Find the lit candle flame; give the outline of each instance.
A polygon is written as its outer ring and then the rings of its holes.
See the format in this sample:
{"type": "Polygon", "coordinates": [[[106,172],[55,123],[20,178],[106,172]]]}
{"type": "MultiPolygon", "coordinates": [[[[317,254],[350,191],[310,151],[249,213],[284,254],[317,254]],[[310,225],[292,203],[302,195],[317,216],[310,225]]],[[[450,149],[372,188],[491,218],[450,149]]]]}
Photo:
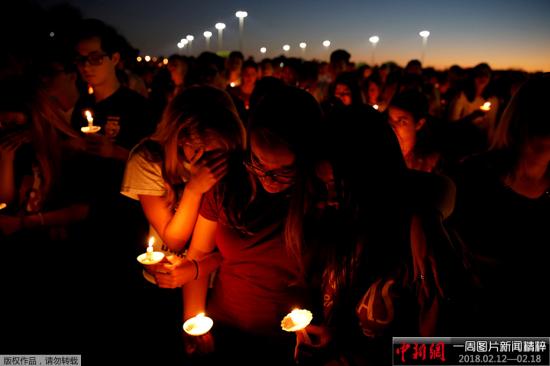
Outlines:
{"type": "Polygon", "coordinates": [[[479,108],[484,111],[489,111],[491,108],[491,102],[486,102],[479,108]]]}
{"type": "Polygon", "coordinates": [[[93,125],[93,118],[92,114],[90,110],[85,110],[85,112],[84,113],[88,122],[88,125],[91,126],[93,125]]]}
{"type": "Polygon", "coordinates": [[[88,89],[88,94],[90,94],[90,95],[94,93],[94,90],[92,86],[89,86],[88,89]]]}
{"type": "Polygon", "coordinates": [[[155,241],[155,238],[152,236],[151,236],[148,241],[147,254],[147,259],[152,260],[153,260],[153,254],[154,250],[153,246],[155,241]]]}
{"type": "Polygon", "coordinates": [[[1,210],[7,207],[7,204],[5,203],[0,203],[0,210],[1,210]]]}
{"type": "Polygon", "coordinates": [[[148,244],[146,252],[138,256],[137,259],[139,262],[145,265],[150,265],[155,264],[163,260],[164,258],[164,253],[155,251],[154,250],[153,246],[155,242],[155,237],[151,236],[148,241],[148,244]]]}
{"type": "Polygon", "coordinates": [[[291,332],[300,332],[303,336],[307,343],[312,344],[311,340],[305,328],[309,325],[313,317],[311,311],[304,309],[293,309],[290,313],[285,316],[281,322],[281,326],[284,331],[291,332]]]}
{"type": "Polygon", "coordinates": [[[289,332],[293,332],[301,330],[307,327],[310,323],[313,317],[311,312],[305,309],[294,309],[282,320],[281,325],[282,329],[289,332]]]}
{"type": "Polygon", "coordinates": [[[374,104],[372,107],[376,110],[380,109],[379,108],[379,105],[378,104],[374,104]]]}
{"type": "Polygon", "coordinates": [[[213,320],[205,315],[204,313],[198,313],[195,317],[191,318],[184,322],[183,327],[184,331],[189,335],[198,336],[205,334],[212,328],[213,324],[213,320]]]}

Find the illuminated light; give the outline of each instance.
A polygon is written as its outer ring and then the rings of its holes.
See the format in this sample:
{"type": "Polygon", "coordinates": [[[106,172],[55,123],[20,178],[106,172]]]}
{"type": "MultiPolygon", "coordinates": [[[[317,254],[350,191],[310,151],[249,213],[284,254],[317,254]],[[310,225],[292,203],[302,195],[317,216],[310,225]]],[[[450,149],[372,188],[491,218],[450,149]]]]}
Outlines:
{"type": "Polygon", "coordinates": [[[93,123],[93,116],[91,111],[90,110],[86,110],[85,109],[84,114],[87,120],[88,124],[87,126],[81,128],[81,132],[88,134],[94,134],[98,132],[101,128],[100,126],[94,126],[93,123]]]}
{"type": "Polygon", "coordinates": [[[223,23],[217,23],[216,22],[215,27],[218,30],[222,30],[226,28],[226,25],[223,23]]]}
{"type": "Polygon", "coordinates": [[[155,62],[159,59],[156,57],[152,57],[152,61],[155,62]]]}
{"type": "Polygon", "coordinates": [[[55,34],[53,31],[49,33],[49,36],[53,38],[55,35],[55,34]]]}
{"type": "Polygon", "coordinates": [[[307,46],[308,45],[304,42],[301,42],[299,45],[299,46],[301,49],[305,49],[307,46]]]}
{"type": "Polygon", "coordinates": [[[286,52],[288,52],[290,49],[290,45],[286,44],[284,45],[283,45],[282,49],[286,52]]]}
{"type": "Polygon", "coordinates": [[[150,62],[151,58],[149,55],[146,55],[144,59],[145,59],[146,62],[150,62]]]}
{"type": "Polygon", "coordinates": [[[248,16],[248,13],[245,11],[237,11],[235,14],[236,17],[240,19],[244,18],[248,16]]]}
{"type": "Polygon", "coordinates": [[[0,202],[0,210],[1,210],[7,207],[7,204],[2,202],[1,204],[0,202]]]}
{"type": "Polygon", "coordinates": [[[148,265],[156,264],[164,259],[164,253],[155,251],[153,247],[155,242],[155,237],[151,236],[148,241],[148,244],[146,252],[138,256],[137,259],[141,264],[148,265]]]}
{"type": "Polygon", "coordinates": [[[490,111],[491,109],[491,102],[485,102],[480,108],[480,110],[485,111],[490,111]]]}
{"type": "Polygon", "coordinates": [[[264,54],[267,52],[267,48],[265,47],[261,47],[260,50],[261,53],[264,54]]]}
{"type": "Polygon", "coordinates": [[[177,45],[178,48],[182,49],[184,46],[180,41],[177,45]]]}
{"type": "Polygon", "coordinates": [[[376,35],[369,37],[369,42],[374,45],[375,45],[379,42],[380,38],[380,37],[376,35]]]}
{"type": "Polygon", "coordinates": [[[208,31],[204,31],[206,32],[203,32],[203,36],[208,39],[208,38],[212,37],[212,32],[208,31]]]}
{"type": "Polygon", "coordinates": [[[94,90],[92,86],[89,86],[88,89],[88,94],[91,95],[94,93],[94,90]]]}
{"type": "Polygon", "coordinates": [[[235,82],[231,82],[230,85],[230,87],[233,87],[231,88],[235,87],[236,83],[235,85],[235,82]]]}
{"type": "Polygon", "coordinates": [[[148,245],[146,252],[147,256],[146,256],[149,261],[153,260],[153,254],[154,250],[153,247],[155,240],[156,239],[152,236],[149,238],[148,245]]]}
{"type": "Polygon", "coordinates": [[[166,58],[164,58],[162,62],[165,66],[166,65],[169,63],[169,60],[166,58]]]}
{"type": "Polygon", "coordinates": [[[426,38],[430,36],[430,32],[427,30],[422,30],[424,31],[420,31],[419,34],[422,38],[426,38]]]}
{"type": "Polygon", "coordinates": [[[284,67],[284,63],[282,62],[281,61],[279,65],[281,69],[282,68],[284,67]]]}
{"type": "Polygon", "coordinates": [[[143,57],[139,56],[136,58],[137,62],[142,62],[142,58],[143,57]]]}
{"type": "Polygon", "coordinates": [[[322,42],[322,45],[327,48],[330,47],[331,43],[329,40],[326,40],[322,42]]]}
{"type": "Polygon", "coordinates": [[[199,314],[191,318],[184,322],[183,327],[184,331],[189,335],[198,336],[205,334],[212,328],[213,324],[213,320],[205,315],[204,313],[199,313],[199,314]]]}
{"type": "Polygon", "coordinates": [[[187,34],[186,39],[190,42],[194,40],[194,36],[192,35],[188,35],[187,34]]]}
{"type": "Polygon", "coordinates": [[[290,313],[285,316],[281,322],[281,326],[284,331],[291,332],[301,332],[304,337],[308,343],[312,343],[305,329],[309,325],[313,318],[312,314],[309,310],[303,309],[293,309],[290,313]]]}
{"type": "Polygon", "coordinates": [[[379,105],[378,104],[374,104],[372,107],[376,110],[380,109],[379,108],[379,105]]]}
{"type": "Polygon", "coordinates": [[[184,46],[188,44],[190,42],[186,39],[184,38],[180,40],[180,43],[184,46]]]}

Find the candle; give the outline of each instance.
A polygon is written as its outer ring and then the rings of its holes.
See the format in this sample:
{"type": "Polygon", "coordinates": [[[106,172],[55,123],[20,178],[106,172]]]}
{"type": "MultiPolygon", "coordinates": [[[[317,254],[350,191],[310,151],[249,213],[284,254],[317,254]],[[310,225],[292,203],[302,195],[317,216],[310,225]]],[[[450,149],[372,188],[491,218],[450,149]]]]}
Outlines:
{"type": "Polygon", "coordinates": [[[84,113],[88,122],[88,127],[93,126],[93,118],[92,114],[90,110],[85,110],[85,112],[84,113]]]}
{"type": "Polygon", "coordinates": [[[156,239],[152,236],[151,236],[148,242],[148,245],[146,253],[147,253],[147,259],[152,262],[153,258],[154,251],[153,247],[155,240],[156,239]]]}
{"type": "Polygon", "coordinates": [[[480,110],[487,111],[489,111],[491,108],[491,102],[485,102],[480,108],[480,110]]]}
{"type": "Polygon", "coordinates": [[[152,235],[148,241],[148,246],[146,252],[138,256],[137,259],[141,264],[148,265],[156,264],[164,259],[164,253],[160,252],[154,251],[153,244],[154,246],[155,239],[152,235]]]}
{"type": "Polygon", "coordinates": [[[204,313],[199,313],[199,314],[191,318],[184,322],[183,327],[184,331],[189,335],[198,336],[202,335],[208,332],[212,328],[213,324],[213,320],[205,315],[204,313]]]}
{"type": "Polygon", "coordinates": [[[311,312],[305,309],[295,309],[285,316],[281,322],[282,329],[288,332],[301,332],[305,339],[307,343],[311,344],[311,340],[308,335],[305,329],[310,323],[313,317],[311,312]]]}
{"type": "Polygon", "coordinates": [[[88,122],[87,126],[81,128],[81,132],[92,134],[97,132],[102,128],[99,126],[94,126],[93,123],[93,118],[92,114],[90,110],[86,110],[85,109],[84,114],[88,122]]]}

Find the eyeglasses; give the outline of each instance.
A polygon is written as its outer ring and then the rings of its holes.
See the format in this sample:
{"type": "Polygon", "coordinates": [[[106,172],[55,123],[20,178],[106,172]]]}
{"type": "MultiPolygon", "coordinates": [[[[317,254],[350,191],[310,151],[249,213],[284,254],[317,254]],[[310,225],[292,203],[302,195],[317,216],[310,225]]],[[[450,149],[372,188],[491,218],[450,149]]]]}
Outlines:
{"type": "Polygon", "coordinates": [[[292,169],[286,169],[266,170],[258,164],[253,162],[250,160],[245,160],[243,163],[247,170],[259,178],[264,178],[269,177],[272,181],[283,184],[292,184],[295,180],[295,171],[292,169]]]}
{"type": "Polygon", "coordinates": [[[74,61],[76,65],[80,66],[84,66],[87,61],[90,65],[96,66],[101,65],[103,62],[103,58],[109,55],[105,53],[92,53],[86,56],[82,56],[80,55],[76,57],[74,61]]]}

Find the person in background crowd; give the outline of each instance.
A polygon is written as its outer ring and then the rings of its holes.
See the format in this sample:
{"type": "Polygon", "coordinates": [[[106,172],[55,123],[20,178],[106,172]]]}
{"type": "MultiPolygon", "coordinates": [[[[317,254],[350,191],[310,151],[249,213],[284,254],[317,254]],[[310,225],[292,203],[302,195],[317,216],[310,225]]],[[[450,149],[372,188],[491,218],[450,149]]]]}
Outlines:
{"type": "Polygon", "coordinates": [[[547,106],[550,101],[550,76],[546,75],[526,81],[512,98],[504,112],[493,137],[490,151],[465,160],[456,176],[457,188],[457,207],[452,219],[459,233],[474,256],[482,287],[478,297],[481,301],[482,307],[471,334],[484,335],[489,330],[493,336],[541,336],[548,331],[550,305],[547,294],[550,289],[547,279],[549,275],[548,262],[550,258],[548,222],[550,222],[550,126],[547,115],[547,106]]]}

